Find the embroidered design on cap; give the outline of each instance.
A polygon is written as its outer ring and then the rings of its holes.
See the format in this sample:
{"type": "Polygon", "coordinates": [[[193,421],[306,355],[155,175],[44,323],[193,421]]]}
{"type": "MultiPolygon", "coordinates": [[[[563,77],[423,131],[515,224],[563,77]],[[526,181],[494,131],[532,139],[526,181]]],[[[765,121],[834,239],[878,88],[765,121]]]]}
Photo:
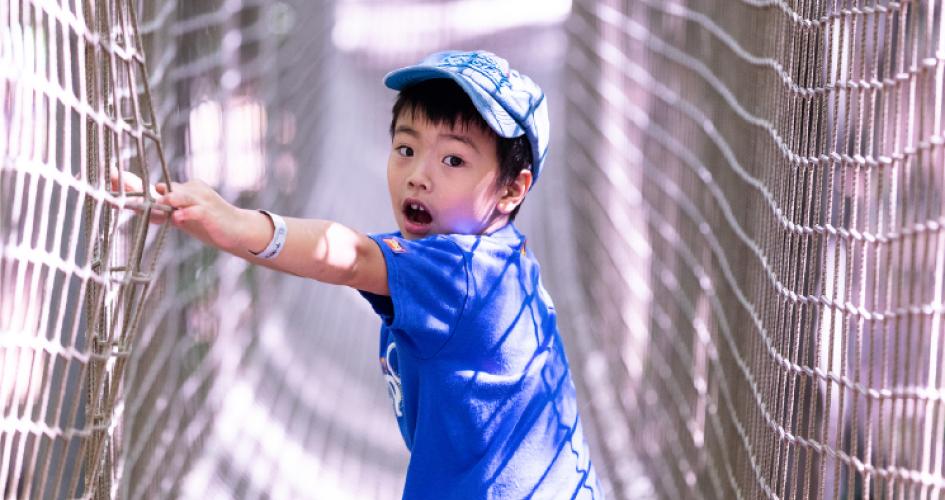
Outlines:
{"type": "Polygon", "coordinates": [[[397,239],[393,238],[386,238],[382,240],[393,252],[398,253],[403,253],[407,250],[401,245],[397,239]]]}
{"type": "Polygon", "coordinates": [[[491,81],[497,90],[503,87],[511,87],[507,74],[508,69],[499,67],[493,59],[474,53],[466,53],[447,56],[438,64],[441,67],[456,67],[467,68],[475,71],[491,81]]]}

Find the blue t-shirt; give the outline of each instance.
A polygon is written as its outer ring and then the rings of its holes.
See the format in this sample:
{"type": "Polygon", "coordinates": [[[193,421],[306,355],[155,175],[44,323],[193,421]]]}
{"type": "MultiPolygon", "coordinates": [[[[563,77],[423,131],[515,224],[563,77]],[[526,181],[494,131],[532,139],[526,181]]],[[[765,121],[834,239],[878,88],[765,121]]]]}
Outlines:
{"type": "Polygon", "coordinates": [[[402,436],[411,452],[403,498],[602,498],[579,420],[574,388],[550,297],[541,285],[539,265],[515,227],[510,224],[489,235],[435,235],[410,242],[397,233],[372,235],[385,256],[391,297],[362,292],[382,319],[380,338],[380,360],[402,436]]]}

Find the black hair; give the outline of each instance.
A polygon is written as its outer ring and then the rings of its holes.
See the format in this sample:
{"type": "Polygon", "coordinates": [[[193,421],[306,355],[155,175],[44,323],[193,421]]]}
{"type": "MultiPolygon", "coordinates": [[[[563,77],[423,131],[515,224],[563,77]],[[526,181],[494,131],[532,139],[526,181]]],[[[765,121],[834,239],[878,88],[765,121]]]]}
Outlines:
{"type": "MultiPolygon", "coordinates": [[[[521,171],[530,168],[532,161],[532,154],[529,142],[525,135],[514,138],[504,138],[497,135],[482,117],[464,90],[453,80],[446,78],[436,78],[422,81],[401,90],[392,109],[392,118],[389,133],[393,136],[398,118],[407,112],[414,116],[419,113],[436,126],[444,124],[454,127],[458,124],[466,127],[475,126],[495,138],[499,169],[498,186],[506,186],[515,180],[521,171]]],[[[521,207],[521,203],[509,214],[509,221],[513,221],[521,207]]]]}

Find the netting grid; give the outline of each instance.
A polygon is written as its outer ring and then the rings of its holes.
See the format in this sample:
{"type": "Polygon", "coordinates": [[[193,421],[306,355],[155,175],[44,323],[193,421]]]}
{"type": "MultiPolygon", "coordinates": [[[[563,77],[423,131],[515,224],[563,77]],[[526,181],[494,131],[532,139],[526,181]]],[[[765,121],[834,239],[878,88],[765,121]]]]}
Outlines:
{"type": "Polygon", "coordinates": [[[347,199],[384,200],[385,190],[379,171],[390,99],[378,83],[385,71],[439,48],[488,48],[503,55],[544,85],[552,107],[551,165],[521,216],[530,241],[549,273],[600,473],[613,498],[943,498],[945,489],[944,185],[945,3],[940,0],[586,0],[508,3],[487,21],[473,15],[497,2],[192,0],[187,2],[0,0],[0,492],[12,498],[197,498],[209,495],[245,498],[398,498],[405,459],[372,358],[374,324],[356,296],[258,270],[145,222],[153,194],[112,189],[108,176],[123,169],[155,182],[200,177],[239,205],[340,220],[366,231],[387,229],[382,201],[353,207],[347,199]]]}
{"type": "MultiPolygon", "coordinates": [[[[570,26],[573,44],[569,62],[575,83],[569,102],[577,119],[570,129],[570,163],[582,185],[574,200],[584,219],[594,221],[580,239],[590,255],[584,285],[604,326],[596,343],[619,346],[604,361],[614,394],[610,419],[630,430],[624,442],[636,451],[659,495],[674,498],[939,498],[945,485],[945,413],[942,407],[942,290],[943,75],[945,36],[942,2],[799,1],[795,2],[639,2],[577,2],[570,26]]],[[[610,477],[617,483],[630,479],[614,470],[610,477]]]]}

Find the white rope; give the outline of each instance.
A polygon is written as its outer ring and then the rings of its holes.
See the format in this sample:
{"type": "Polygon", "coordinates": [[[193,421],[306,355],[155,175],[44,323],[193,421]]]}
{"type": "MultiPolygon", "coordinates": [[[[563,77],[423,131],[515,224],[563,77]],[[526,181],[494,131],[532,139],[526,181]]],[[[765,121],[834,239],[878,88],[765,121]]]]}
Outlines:
{"type": "MultiPolygon", "coordinates": [[[[568,126],[573,176],[594,190],[583,192],[577,210],[593,226],[580,244],[585,255],[613,254],[614,258],[594,261],[582,287],[594,296],[608,299],[596,307],[598,325],[643,321],[653,329],[647,336],[626,335],[624,347],[643,367],[617,364],[603,380],[621,381],[638,394],[656,390],[658,408],[628,405],[622,418],[631,422],[661,414],[650,425],[633,427],[635,447],[645,449],[649,474],[661,497],[680,493],[665,484],[690,484],[690,471],[677,464],[705,464],[695,475],[696,492],[713,497],[836,498],[856,494],[911,497],[913,491],[934,495],[944,490],[941,412],[945,403],[945,384],[934,367],[942,360],[941,319],[945,306],[921,276],[940,273],[943,208],[940,202],[944,150],[940,115],[931,104],[941,102],[942,48],[929,42],[944,17],[937,2],[661,2],[646,0],[624,5],[577,1],[571,23],[569,109],[580,117],[568,126]],[[720,437],[695,448],[693,402],[701,397],[728,409],[704,420],[720,437]],[[701,328],[711,334],[708,381],[695,379],[694,337],[701,328]],[[628,260],[615,246],[643,237],[653,246],[628,260]],[[690,436],[693,444],[682,449],[666,436],[690,436]],[[611,309],[636,313],[615,318],[611,309]],[[718,482],[730,470],[730,484],[718,482]]],[[[617,383],[596,390],[623,391],[617,383]]]]}

